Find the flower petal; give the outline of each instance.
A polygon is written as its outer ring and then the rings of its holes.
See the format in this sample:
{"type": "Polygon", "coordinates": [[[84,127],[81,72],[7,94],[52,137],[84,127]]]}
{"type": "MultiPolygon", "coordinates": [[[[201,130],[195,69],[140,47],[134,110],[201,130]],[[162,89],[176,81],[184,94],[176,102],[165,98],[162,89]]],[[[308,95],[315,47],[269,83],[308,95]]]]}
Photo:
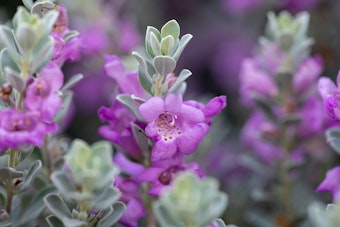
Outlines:
{"type": "Polygon", "coordinates": [[[164,107],[164,100],[160,97],[152,97],[144,103],[140,105],[139,110],[139,112],[144,119],[149,122],[150,122],[158,118],[159,115],[165,112],[164,107]]]}

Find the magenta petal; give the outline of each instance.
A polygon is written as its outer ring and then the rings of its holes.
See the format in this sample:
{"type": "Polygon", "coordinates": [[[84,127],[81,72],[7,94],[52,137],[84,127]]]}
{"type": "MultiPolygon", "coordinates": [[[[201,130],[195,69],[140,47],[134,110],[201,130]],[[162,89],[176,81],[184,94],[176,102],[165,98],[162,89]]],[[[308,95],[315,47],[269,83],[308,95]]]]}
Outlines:
{"type": "Polygon", "coordinates": [[[227,103],[226,98],[226,96],[220,96],[212,99],[208,102],[203,111],[206,118],[211,118],[218,114],[222,109],[226,107],[227,103]]]}
{"type": "Polygon", "coordinates": [[[204,120],[204,115],[202,111],[194,107],[187,105],[183,104],[181,109],[181,113],[180,113],[183,119],[187,122],[203,122],[204,120]]]}
{"type": "Polygon", "coordinates": [[[151,167],[147,169],[146,169],[138,175],[137,180],[143,182],[153,182],[157,181],[159,177],[164,170],[163,168],[159,167],[151,167]]]}
{"type": "Polygon", "coordinates": [[[139,110],[139,111],[141,115],[145,120],[149,122],[154,120],[157,119],[160,114],[164,113],[164,100],[160,97],[152,97],[144,103],[140,105],[139,110]]]}
{"type": "Polygon", "coordinates": [[[195,151],[197,147],[198,144],[202,141],[204,136],[207,132],[208,130],[208,126],[204,123],[197,125],[193,126],[189,126],[184,130],[187,132],[177,139],[177,143],[179,151],[185,154],[189,154],[195,151]]]}
{"type": "Polygon", "coordinates": [[[165,99],[164,104],[164,106],[165,110],[171,113],[176,113],[180,111],[181,107],[183,102],[182,95],[179,95],[177,96],[171,93],[170,94],[169,93],[165,99]]]}
{"type": "Polygon", "coordinates": [[[166,159],[171,157],[176,153],[177,149],[177,147],[175,143],[171,142],[165,142],[162,140],[160,140],[155,143],[155,144],[152,151],[152,161],[154,162],[159,160],[166,159]]]}
{"type": "Polygon", "coordinates": [[[336,92],[337,89],[335,84],[334,83],[330,78],[326,77],[321,77],[318,81],[318,89],[320,94],[323,100],[324,99],[325,99],[334,92],[336,92]]]}
{"type": "Polygon", "coordinates": [[[334,167],[334,168],[328,171],[326,177],[318,187],[316,190],[318,192],[331,192],[333,195],[333,200],[336,201],[339,199],[340,199],[340,167],[334,167]]]}

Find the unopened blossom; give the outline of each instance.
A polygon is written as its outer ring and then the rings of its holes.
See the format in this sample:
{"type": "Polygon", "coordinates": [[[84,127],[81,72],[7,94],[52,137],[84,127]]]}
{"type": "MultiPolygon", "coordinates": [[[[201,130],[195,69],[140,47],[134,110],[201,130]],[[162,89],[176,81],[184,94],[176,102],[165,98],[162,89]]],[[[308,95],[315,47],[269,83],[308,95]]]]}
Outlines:
{"type": "Polygon", "coordinates": [[[326,177],[321,183],[316,190],[318,192],[331,192],[333,196],[333,201],[335,202],[339,200],[340,198],[340,167],[334,167],[334,168],[328,171],[326,177]]]}
{"type": "Polygon", "coordinates": [[[173,156],[177,152],[188,154],[192,153],[203,139],[209,129],[209,125],[205,121],[204,113],[199,109],[184,103],[181,95],[168,94],[165,99],[165,100],[160,97],[153,97],[148,100],[139,107],[139,111],[141,115],[148,123],[147,127],[145,129],[145,134],[155,142],[152,152],[152,161],[156,161],[169,158],[173,156]]]}
{"type": "Polygon", "coordinates": [[[41,121],[41,117],[39,111],[28,111],[20,110],[12,108],[1,110],[0,115],[0,148],[11,148],[15,149],[29,146],[34,145],[41,147],[46,133],[52,133],[56,131],[57,127],[54,123],[50,124],[41,121]]]}
{"type": "Polygon", "coordinates": [[[318,87],[319,93],[321,97],[323,100],[326,111],[330,118],[335,120],[336,119],[340,119],[340,91],[338,88],[340,84],[340,71],[337,76],[337,86],[330,78],[326,77],[321,77],[318,82],[318,87]]]}
{"type": "Polygon", "coordinates": [[[121,172],[122,172],[127,176],[123,177],[119,176],[115,177],[114,185],[120,190],[121,196],[119,200],[125,203],[126,209],[123,215],[118,222],[125,226],[130,227],[137,227],[138,220],[142,217],[146,215],[146,211],[144,207],[139,193],[140,187],[140,182],[136,179],[137,175],[138,175],[144,171],[144,167],[142,165],[133,162],[129,160],[121,153],[117,153],[114,157],[113,162],[119,167],[121,172]]]}
{"type": "Polygon", "coordinates": [[[278,88],[276,84],[272,75],[261,69],[261,68],[255,60],[256,59],[245,59],[242,63],[241,67],[240,76],[240,88],[241,96],[246,103],[250,104],[254,98],[259,98],[263,99],[272,98],[278,94],[278,88]]]}
{"type": "Polygon", "coordinates": [[[160,196],[164,189],[171,187],[172,182],[180,172],[187,171],[192,171],[200,177],[204,177],[205,175],[203,171],[199,167],[198,163],[185,163],[184,158],[182,154],[178,154],[171,158],[158,161],[153,163],[151,167],[142,172],[138,177],[138,180],[142,182],[151,182],[151,187],[148,193],[155,196],[160,196]]]}
{"type": "Polygon", "coordinates": [[[38,78],[31,78],[27,87],[26,93],[26,97],[24,103],[26,108],[31,111],[40,111],[42,120],[51,121],[61,107],[61,98],[59,92],[63,84],[63,74],[59,67],[55,63],[51,62],[42,69],[38,78]]]}

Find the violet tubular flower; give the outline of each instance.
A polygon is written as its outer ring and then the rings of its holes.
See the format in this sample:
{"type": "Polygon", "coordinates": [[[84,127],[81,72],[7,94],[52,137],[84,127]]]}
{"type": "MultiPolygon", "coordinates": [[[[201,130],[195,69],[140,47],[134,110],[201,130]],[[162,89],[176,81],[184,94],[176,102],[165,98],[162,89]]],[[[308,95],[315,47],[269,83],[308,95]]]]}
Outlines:
{"type": "Polygon", "coordinates": [[[326,77],[321,77],[318,82],[318,87],[319,93],[321,97],[323,100],[326,111],[328,115],[331,119],[338,120],[340,119],[340,91],[338,88],[340,84],[340,71],[337,76],[337,86],[330,78],[326,77]]]}
{"type": "Polygon", "coordinates": [[[205,121],[204,113],[199,109],[184,103],[181,95],[168,94],[164,101],[161,97],[153,97],[148,100],[139,107],[139,111],[141,115],[148,123],[145,129],[145,134],[155,142],[152,152],[152,161],[156,161],[169,158],[176,154],[178,152],[185,154],[189,154],[193,152],[209,130],[209,125],[205,121]]]}
{"type": "Polygon", "coordinates": [[[28,86],[26,92],[26,97],[24,103],[26,108],[31,111],[37,111],[41,112],[41,119],[47,121],[51,121],[59,110],[61,106],[61,98],[59,95],[59,91],[63,84],[63,74],[59,67],[54,63],[50,62],[48,65],[43,68],[38,78],[32,78],[31,82],[28,86]]]}
{"type": "Polygon", "coordinates": [[[334,168],[328,171],[326,177],[318,187],[316,190],[318,192],[331,192],[333,196],[333,200],[334,202],[339,201],[340,197],[340,167],[334,167],[334,168]]]}
{"type": "Polygon", "coordinates": [[[26,147],[30,145],[36,145],[40,147],[42,146],[45,135],[49,132],[55,132],[57,128],[56,124],[50,124],[42,122],[40,118],[40,113],[36,111],[24,112],[26,111],[15,109],[5,109],[0,112],[0,148],[11,148],[15,149],[22,148],[26,147]]]}
{"type": "Polygon", "coordinates": [[[172,182],[180,172],[187,171],[191,171],[201,178],[205,176],[204,172],[200,169],[198,163],[184,163],[184,155],[179,154],[169,159],[161,160],[153,163],[153,164],[150,168],[146,169],[138,176],[138,180],[142,182],[150,182],[152,185],[148,193],[154,196],[161,196],[161,193],[167,188],[171,187],[172,182]]]}

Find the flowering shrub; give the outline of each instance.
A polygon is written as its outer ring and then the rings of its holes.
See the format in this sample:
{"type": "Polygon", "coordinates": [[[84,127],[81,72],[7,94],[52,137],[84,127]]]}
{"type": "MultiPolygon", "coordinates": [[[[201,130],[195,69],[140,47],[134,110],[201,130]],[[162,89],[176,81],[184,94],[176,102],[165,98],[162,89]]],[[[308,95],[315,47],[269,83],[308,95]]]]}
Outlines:
{"type": "MultiPolygon", "coordinates": [[[[123,1],[83,1],[23,0],[9,23],[0,25],[0,226],[68,226],[93,227],[98,226],[159,227],[232,227],[236,225],[261,227],[272,226],[284,227],[303,226],[339,226],[339,198],[340,192],[339,167],[332,167],[334,160],[330,147],[340,154],[339,103],[339,74],[336,85],[331,78],[320,75],[329,64],[324,54],[311,49],[318,42],[308,35],[311,14],[299,10],[321,7],[318,1],[304,1],[300,3],[272,1],[266,4],[262,1],[222,1],[217,14],[229,15],[236,27],[241,15],[277,9],[278,13],[268,12],[265,30],[251,56],[249,49],[258,35],[234,30],[227,40],[220,27],[211,26],[205,35],[181,34],[188,29],[186,22],[182,28],[174,18],[161,25],[146,27],[144,45],[140,45],[139,17],[156,20],[162,12],[147,14],[123,1]],[[192,61],[192,72],[182,67],[192,61]],[[208,44],[200,45],[198,39],[208,39],[208,44]],[[330,192],[332,201],[326,195],[330,192]]],[[[184,4],[165,2],[169,9],[177,9],[179,14],[192,13],[191,9],[203,10],[189,1],[184,4]]],[[[197,24],[204,28],[205,24],[197,18],[197,24]]],[[[217,7],[212,3],[207,3],[207,7],[217,7]]]]}

